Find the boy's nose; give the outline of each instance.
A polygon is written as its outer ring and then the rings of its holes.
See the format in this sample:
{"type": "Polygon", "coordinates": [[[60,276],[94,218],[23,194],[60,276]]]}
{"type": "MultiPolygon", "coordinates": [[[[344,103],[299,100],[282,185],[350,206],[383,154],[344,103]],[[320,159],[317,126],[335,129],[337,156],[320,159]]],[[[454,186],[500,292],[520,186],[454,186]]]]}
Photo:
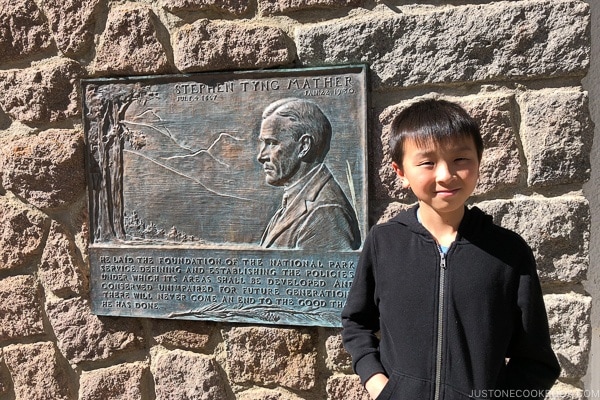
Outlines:
{"type": "Polygon", "coordinates": [[[453,170],[445,163],[440,163],[437,165],[436,172],[436,180],[440,182],[445,182],[451,180],[454,176],[455,175],[453,170]]]}

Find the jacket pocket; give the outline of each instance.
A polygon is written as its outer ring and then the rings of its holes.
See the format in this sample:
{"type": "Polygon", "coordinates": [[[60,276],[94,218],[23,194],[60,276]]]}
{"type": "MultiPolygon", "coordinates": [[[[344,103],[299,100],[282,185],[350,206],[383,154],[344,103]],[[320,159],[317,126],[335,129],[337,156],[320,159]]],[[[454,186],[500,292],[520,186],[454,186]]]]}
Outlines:
{"type": "Polygon", "coordinates": [[[430,397],[432,385],[430,381],[420,379],[397,373],[393,373],[385,387],[376,399],[377,400],[405,400],[426,399],[430,397]]]}

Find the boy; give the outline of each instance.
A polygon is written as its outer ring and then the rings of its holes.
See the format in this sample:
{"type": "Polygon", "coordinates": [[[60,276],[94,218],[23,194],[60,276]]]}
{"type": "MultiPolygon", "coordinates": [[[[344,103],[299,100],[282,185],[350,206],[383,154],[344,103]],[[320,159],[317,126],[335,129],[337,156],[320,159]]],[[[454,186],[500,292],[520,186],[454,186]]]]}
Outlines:
{"type": "Polygon", "coordinates": [[[418,205],[396,216],[388,222],[374,226],[366,239],[351,290],[342,315],[344,345],[353,358],[353,367],[373,399],[414,400],[453,400],[473,398],[543,398],[558,376],[561,369],[551,348],[546,314],[532,251],[517,234],[494,225],[491,218],[475,207],[467,208],[465,203],[477,185],[483,144],[477,123],[459,105],[443,100],[423,100],[408,107],[393,120],[391,132],[392,167],[405,188],[410,188],[418,199],[418,205]]]}

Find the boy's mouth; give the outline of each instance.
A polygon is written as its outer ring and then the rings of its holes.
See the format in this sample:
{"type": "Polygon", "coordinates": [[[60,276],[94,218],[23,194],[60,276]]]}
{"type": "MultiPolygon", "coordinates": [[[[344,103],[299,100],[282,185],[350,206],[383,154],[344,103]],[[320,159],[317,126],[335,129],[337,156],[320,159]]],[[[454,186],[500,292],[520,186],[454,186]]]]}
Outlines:
{"type": "Polygon", "coordinates": [[[456,194],[460,189],[461,188],[456,188],[454,189],[450,189],[436,190],[436,194],[442,196],[448,196],[456,194]]]}

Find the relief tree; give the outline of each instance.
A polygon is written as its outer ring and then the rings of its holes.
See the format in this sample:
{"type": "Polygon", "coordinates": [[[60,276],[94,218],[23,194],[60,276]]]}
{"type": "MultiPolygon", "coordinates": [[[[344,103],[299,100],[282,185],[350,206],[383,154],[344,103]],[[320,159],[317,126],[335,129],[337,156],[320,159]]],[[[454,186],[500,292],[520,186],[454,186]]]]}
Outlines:
{"type": "Polygon", "coordinates": [[[152,95],[148,87],[143,87],[137,84],[127,85],[109,85],[100,86],[94,85],[87,86],[85,92],[86,100],[85,119],[90,151],[88,158],[91,180],[89,184],[92,240],[96,242],[102,241],[121,240],[125,239],[123,199],[123,152],[126,141],[131,138],[132,133],[125,123],[125,114],[132,103],[136,101],[145,104],[146,100],[152,95]]]}

